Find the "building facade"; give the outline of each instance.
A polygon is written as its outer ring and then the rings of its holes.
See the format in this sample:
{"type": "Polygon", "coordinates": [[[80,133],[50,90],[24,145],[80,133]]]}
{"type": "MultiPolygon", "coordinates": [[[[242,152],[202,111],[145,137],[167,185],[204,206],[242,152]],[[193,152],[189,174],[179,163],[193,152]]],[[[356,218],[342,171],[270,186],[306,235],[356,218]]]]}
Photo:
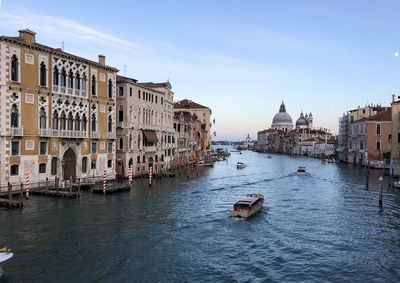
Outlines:
{"type": "Polygon", "coordinates": [[[118,69],[105,65],[105,56],[99,54],[99,61],[95,62],[36,42],[36,33],[27,29],[19,31],[19,37],[0,36],[0,82],[1,112],[0,149],[0,184],[24,182],[26,174],[29,173],[31,182],[42,181],[48,178],[73,179],[85,177],[101,176],[105,170],[110,179],[115,177],[115,145],[116,73],[118,69]]]}

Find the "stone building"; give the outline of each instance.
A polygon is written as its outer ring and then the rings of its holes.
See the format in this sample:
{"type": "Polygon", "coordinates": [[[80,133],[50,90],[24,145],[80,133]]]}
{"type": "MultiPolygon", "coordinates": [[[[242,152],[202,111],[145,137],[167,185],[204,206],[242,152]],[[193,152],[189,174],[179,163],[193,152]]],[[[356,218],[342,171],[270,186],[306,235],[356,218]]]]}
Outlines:
{"type": "Polygon", "coordinates": [[[187,164],[191,160],[195,160],[196,156],[196,147],[198,144],[196,140],[196,124],[197,116],[190,113],[186,111],[175,111],[174,116],[175,142],[176,140],[176,150],[174,154],[174,168],[187,164]]]}
{"type": "Polygon", "coordinates": [[[170,102],[173,100],[173,93],[168,93],[162,90],[162,84],[139,83],[134,79],[121,76],[117,76],[117,157],[116,172],[118,176],[127,177],[129,168],[132,166],[134,176],[148,173],[150,167],[152,167],[154,174],[171,167],[173,151],[175,147],[171,116],[172,110],[170,102]]]}
{"type": "Polygon", "coordinates": [[[95,62],[66,52],[58,48],[53,48],[36,42],[36,32],[27,29],[19,31],[18,37],[0,36],[0,118],[1,122],[0,137],[0,184],[25,182],[25,174],[29,172],[31,182],[57,177],[64,179],[94,176],[101,176],[105,169],[110,178],[115,177],[115,145],[116,73],[118,69],[105,65],[105,56],[99,54],[99,61],[95,62]]]}
{"type": "Polygon", "coordinates": [[[287,132],[293,129],[293,125],[291,117],[286,111],[286,109],[285,105],[282,100],[282,105],[281,103],[279,111],[274,117],[271,125],[271,129],[278,130],[282,131],[287,132]]]}

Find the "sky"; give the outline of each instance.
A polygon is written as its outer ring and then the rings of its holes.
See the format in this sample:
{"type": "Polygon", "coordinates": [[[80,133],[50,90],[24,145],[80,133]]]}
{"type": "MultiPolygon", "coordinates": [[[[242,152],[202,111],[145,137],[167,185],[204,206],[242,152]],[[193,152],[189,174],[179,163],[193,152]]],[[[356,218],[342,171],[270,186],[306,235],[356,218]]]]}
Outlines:
{"type": "Polygon", "coordinates": [[[50,0],[33,1],[1,0],[0,5],[0,35],[17,36],[19,29],[28,28],[36,32],[37,42],[54,47],[64,47],[64,51],[93,60],[98,60],[98,54],[104,54],[108,65],[119,68],[120,74],[143,81],[163,82],[167,80],[171,81],[175,101],[187,98],[211,108],[215,123],[211,130],[216,132],[215,140],[244,140],[248,133],[255,140],[257,132],[269,128],[283,100],[294,124],[301,111],[305,113],[313,112],[314,126],[330,129],[333,134],[338,133],[338,120],[346,111],[370,104],[390,105],[392,94],[400,95],[400,58],[393,55],[400,50],[400,1],[319,1],[295,0],[267,1],[243,0],[161,1],[80,1],[70,0],[66,2],[50,0]]]}

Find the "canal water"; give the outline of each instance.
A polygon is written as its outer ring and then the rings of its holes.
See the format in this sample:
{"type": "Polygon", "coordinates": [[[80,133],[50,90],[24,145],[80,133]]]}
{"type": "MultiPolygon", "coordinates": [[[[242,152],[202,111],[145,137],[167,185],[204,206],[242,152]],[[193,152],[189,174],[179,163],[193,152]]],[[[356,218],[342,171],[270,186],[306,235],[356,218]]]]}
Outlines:
{"type": "Polygon", "coordinates": [[[56,199],[33,195],[24,205],[23,209],[0,209],[0,245],[7,245],[13,249],[16,256],[1,266],[4,272],[0,282],[85,282],[89,281],[118,282],[248,282],[317,281],[358,282],[375,281],[398,282],[400,278],[400,193],[384,187],[383,210],[378,207],[379,191],[378,177],[381,171],[372,171],[370,189],[366,191],[363,171],[352,166],[325,163],[313,158],[275,155],[270,159],[264,154],[247,151],[242,154],[234,152],[228,160],[216,163],[214,168],[202,168],[199,177],[186,178],[187,170],[182,170],[177,177],[162,181],[154,180],[151,189],[144,180],[136,180],[132,192],[104,196],[83,192],[80,199],[56,199]],[[265,197],[264,209],[250,220],[228,217],[232,204],[248,193],[262,193],[265,197]],[[307,176],[298,176],[296,172],[298,166],[307,166],[307,176]],[[239,161],[245,162],[248,167],[238,170],[234,165],[239,161]]]}

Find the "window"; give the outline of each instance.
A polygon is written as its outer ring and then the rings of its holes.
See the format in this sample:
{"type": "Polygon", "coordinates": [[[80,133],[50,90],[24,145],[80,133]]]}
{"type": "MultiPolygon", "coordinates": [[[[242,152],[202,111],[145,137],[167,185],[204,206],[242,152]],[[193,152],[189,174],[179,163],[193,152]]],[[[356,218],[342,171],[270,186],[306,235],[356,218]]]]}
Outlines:
{"type": "Polygon", "coordinates": [[[137,156],[137,163],[140,163],[140,156],[137,156]]]}
{"type": "Polygon", "coordinates": [[[398,142],[400,145],[400,131],[398,134],[398,142]]]}
{"type": "Polygon", "coordinates": [[[11,127],[17,128],[18,126],[19,128],[19,117],[18,108],[16,104],[13,104],[11,108],[11,127]]]}
{"type": "Polygon", "coordinates": [[[72,113],[69,113],[68,118],[68,122],[67,127],[68,125],[68,130],[73,130],[73,118],[72,113]]]}
{"type": "Polygon", "coordinates": [[[112,166],[112,160],[108,160],[108,168],[111,168],[112,166]]]}
{"type": "Polygon", "coordinates": [[[93,96],[96,96],[96,78],[94,74],[92,77],[92,79],[91,92],[93,96]]]}
{"type": "Polygon", "coordinates": [[[138,91],[138,99],[142,98],[141,97],[141,93],[139,89],[138,91]]]}
{"type": "Polygon", "coordinates": [[[376,143],[376,150],[379,151],[381,150],[381,144],[380,140],[377,140],[376,143]]]}
{"type": "Polygon", "coordinates": [[[46,66],[44,62],[41,62],[40,67],[40,86],[45,87],[46,85],[46,66]]]}
{"type": "Polygon", "coordinates": [[[108,97],[111,98],[112,98],[112,81],[113,80],[109,79],[108,84],[108,97]]]}
{"type": "Polygon", "coordinates": [[[57,86],[58,86],[59,82],[59,72],[57,67],[54,67],[53,74],[53,84],[57,86]]]}
{"type": "Polygon", "coordinates": [[[363,141],[360,141],[360,150],[363,150],[363,141]]]}
{"type": "Polygon", "coordinates": [[[157,105],[158,101],[158,96],[156,94],[155,98],[155,102],[157,105]]]}
{"type": "Polygon", "coordinates": [[[58,114],[56,110],[53,114],[53,119],[52,128],[56,130],[57,128],[58,130],[58,114]]]}
{"type": "Polygon", "coordinates": [[[142,159],[142,160],[144,164],[146,159],[144,155],[142,159]]]}
{"type": "Polygon", "coordinates": [[[95,114],[92,114],[92,121],[91,126],[92,124],[91,128],[92,132],[96,132],[96,127],[97,121],[96,123],[96,118],[95,114]]]}
{"type": "Polygon", "coordinates": [[[86,128],[87,120],[85,114],[84,114],[82,118],[82,128],[81,126],[83,132],[84,130],[86,133],[86,128]]]}
{"type": "Polygon", "coordinates": [[[65,69],[62,69],[60,79],[60,85],[63,87],[67,86],[66,85],[66,73],[65,69]]]}
{"type": "Polygon", "coordinates": [[[17,80],[18,82],[18,70],[19,66],[18,59],[16,55],[13,55],[11,59],[11,80],[16,82],[17,80]]]}
{"type": "Polygon", "coordinates": [[[57,157],[53,157],[51,163],[51,174],[53,175],[57,175],[57,169],[58,159],[57,157]]]}
{"type": "Polygon", "coordinates": [[[129,90],[130,96],[131,98],[132,96],[132,88],[131,86],[129,90]]]}
{"type": "Polygon", "coordinates": [[[82,90],[85,91],[86,91],[87,85],[86,86],[87,80],[86,74],[84,74],[82,80],[82,90]]]}
{"type": "Polygon", "coordinates": [[[11,155],[15,156],[18,155],[19,155],[19,141],[12,141],[11,146],[11,155]]]}
{"type": "Polygon", "coordinates": [[[377,124],[376,127],[376,134],[379,135],[381,134],[381,124],[377,124]]]}
{"type": "Polygon", "coordinates": [[[91,153],[94,154],[96,153],[97,149],[97,143],[96,142],[92,142],[91,147],[91,153]]]}
{"type": "Polygon", "coordinates": [[[123,106],[121,105],[119,109],[119,113],[118,118],[119,116],[118,120],[121,122],[123,122],[123,106]]]}
{"type": "Polygon", "coordinates": [[[119,96],[123,97],[122,96],[125,94],[123,93],[124,91],[123,92],[124,88],[123,87],[119,87],[119,96]]]}
{"type": "Polygon", "coordinates": [[[112,120],[111,115],[109,115],[108,120],[108,132],[111,133],[112,131],[112,120]]]}
{"type": "Polygon", "coordinates": [[[68,76],[68,88],[73,88],[73,74],[71,70],[70,69],[68,76]]]}
{"type": "Polygon", "coordinates": [[[365,114],[365,109],[363,109],[363,114],[365,114]]]}
{"type": "Polygon", "coordinates": [[[96,169],[96,159],[92,159],[91,162],[91,169],[96,169]]]}
{"type": "Polygon", "coordinates": [[[122,150],[123,150],[123,138],[121,137],[119,141],[119,149],[122,150]]]}
{"type": "Polygon", "coordinates": [[[13,164],[12,166],[11,164],[10,170],[10,174],[11,176],[15,176],[19,174],[19,165],[15,164],[13,164]]]}
{"type": "Polygon", "coordinates": [[[86,173],[87,171],[87,157],[83,157],[82,160],[82,173],[86,173]]]}
{"type": "Polygon", "coordinates": [[[46,164],[45,163],[41,163],[40,165],[39,163],[39,173],[46,173],[46,164]]]}
{"type": "Polygon", "coordinates": [[[79,90],[80,89],[80,85],[81,81],[79,73],[77,73],[75,77],[75,81],[74,83],[75,89],[79,90]]]}
{"type": "Polygon", "coordinates": [[[163,100],[164,100],[162,96],[161,98],[161,105],[163,105],[163,100]]]}
{"type": "Polygon", "coordinates": [[[46,126],[46,114],[44,109],[43,106],[40,110],[39,117],[40,115],[39,119],[40,129],[44,129],[48,128],[46,126]]]}
{"type": "Polygon", "coordinates": [[[40,155],[45,155],[47,152],[47,143],[45,140],[44,142],[40,142],[40,155]]]}
{"type": "Polygon", "coordinates": [[[108,153],[112,153],[113,148],[113,144],[114,143],[110,142],[108,144],[108,153]]]}
{"type": "Polygon", "coordinates": [[[80,131],[81,122],[80,118],[78,114],[76,114],[75,121],[75,131],[80,131]]]}

